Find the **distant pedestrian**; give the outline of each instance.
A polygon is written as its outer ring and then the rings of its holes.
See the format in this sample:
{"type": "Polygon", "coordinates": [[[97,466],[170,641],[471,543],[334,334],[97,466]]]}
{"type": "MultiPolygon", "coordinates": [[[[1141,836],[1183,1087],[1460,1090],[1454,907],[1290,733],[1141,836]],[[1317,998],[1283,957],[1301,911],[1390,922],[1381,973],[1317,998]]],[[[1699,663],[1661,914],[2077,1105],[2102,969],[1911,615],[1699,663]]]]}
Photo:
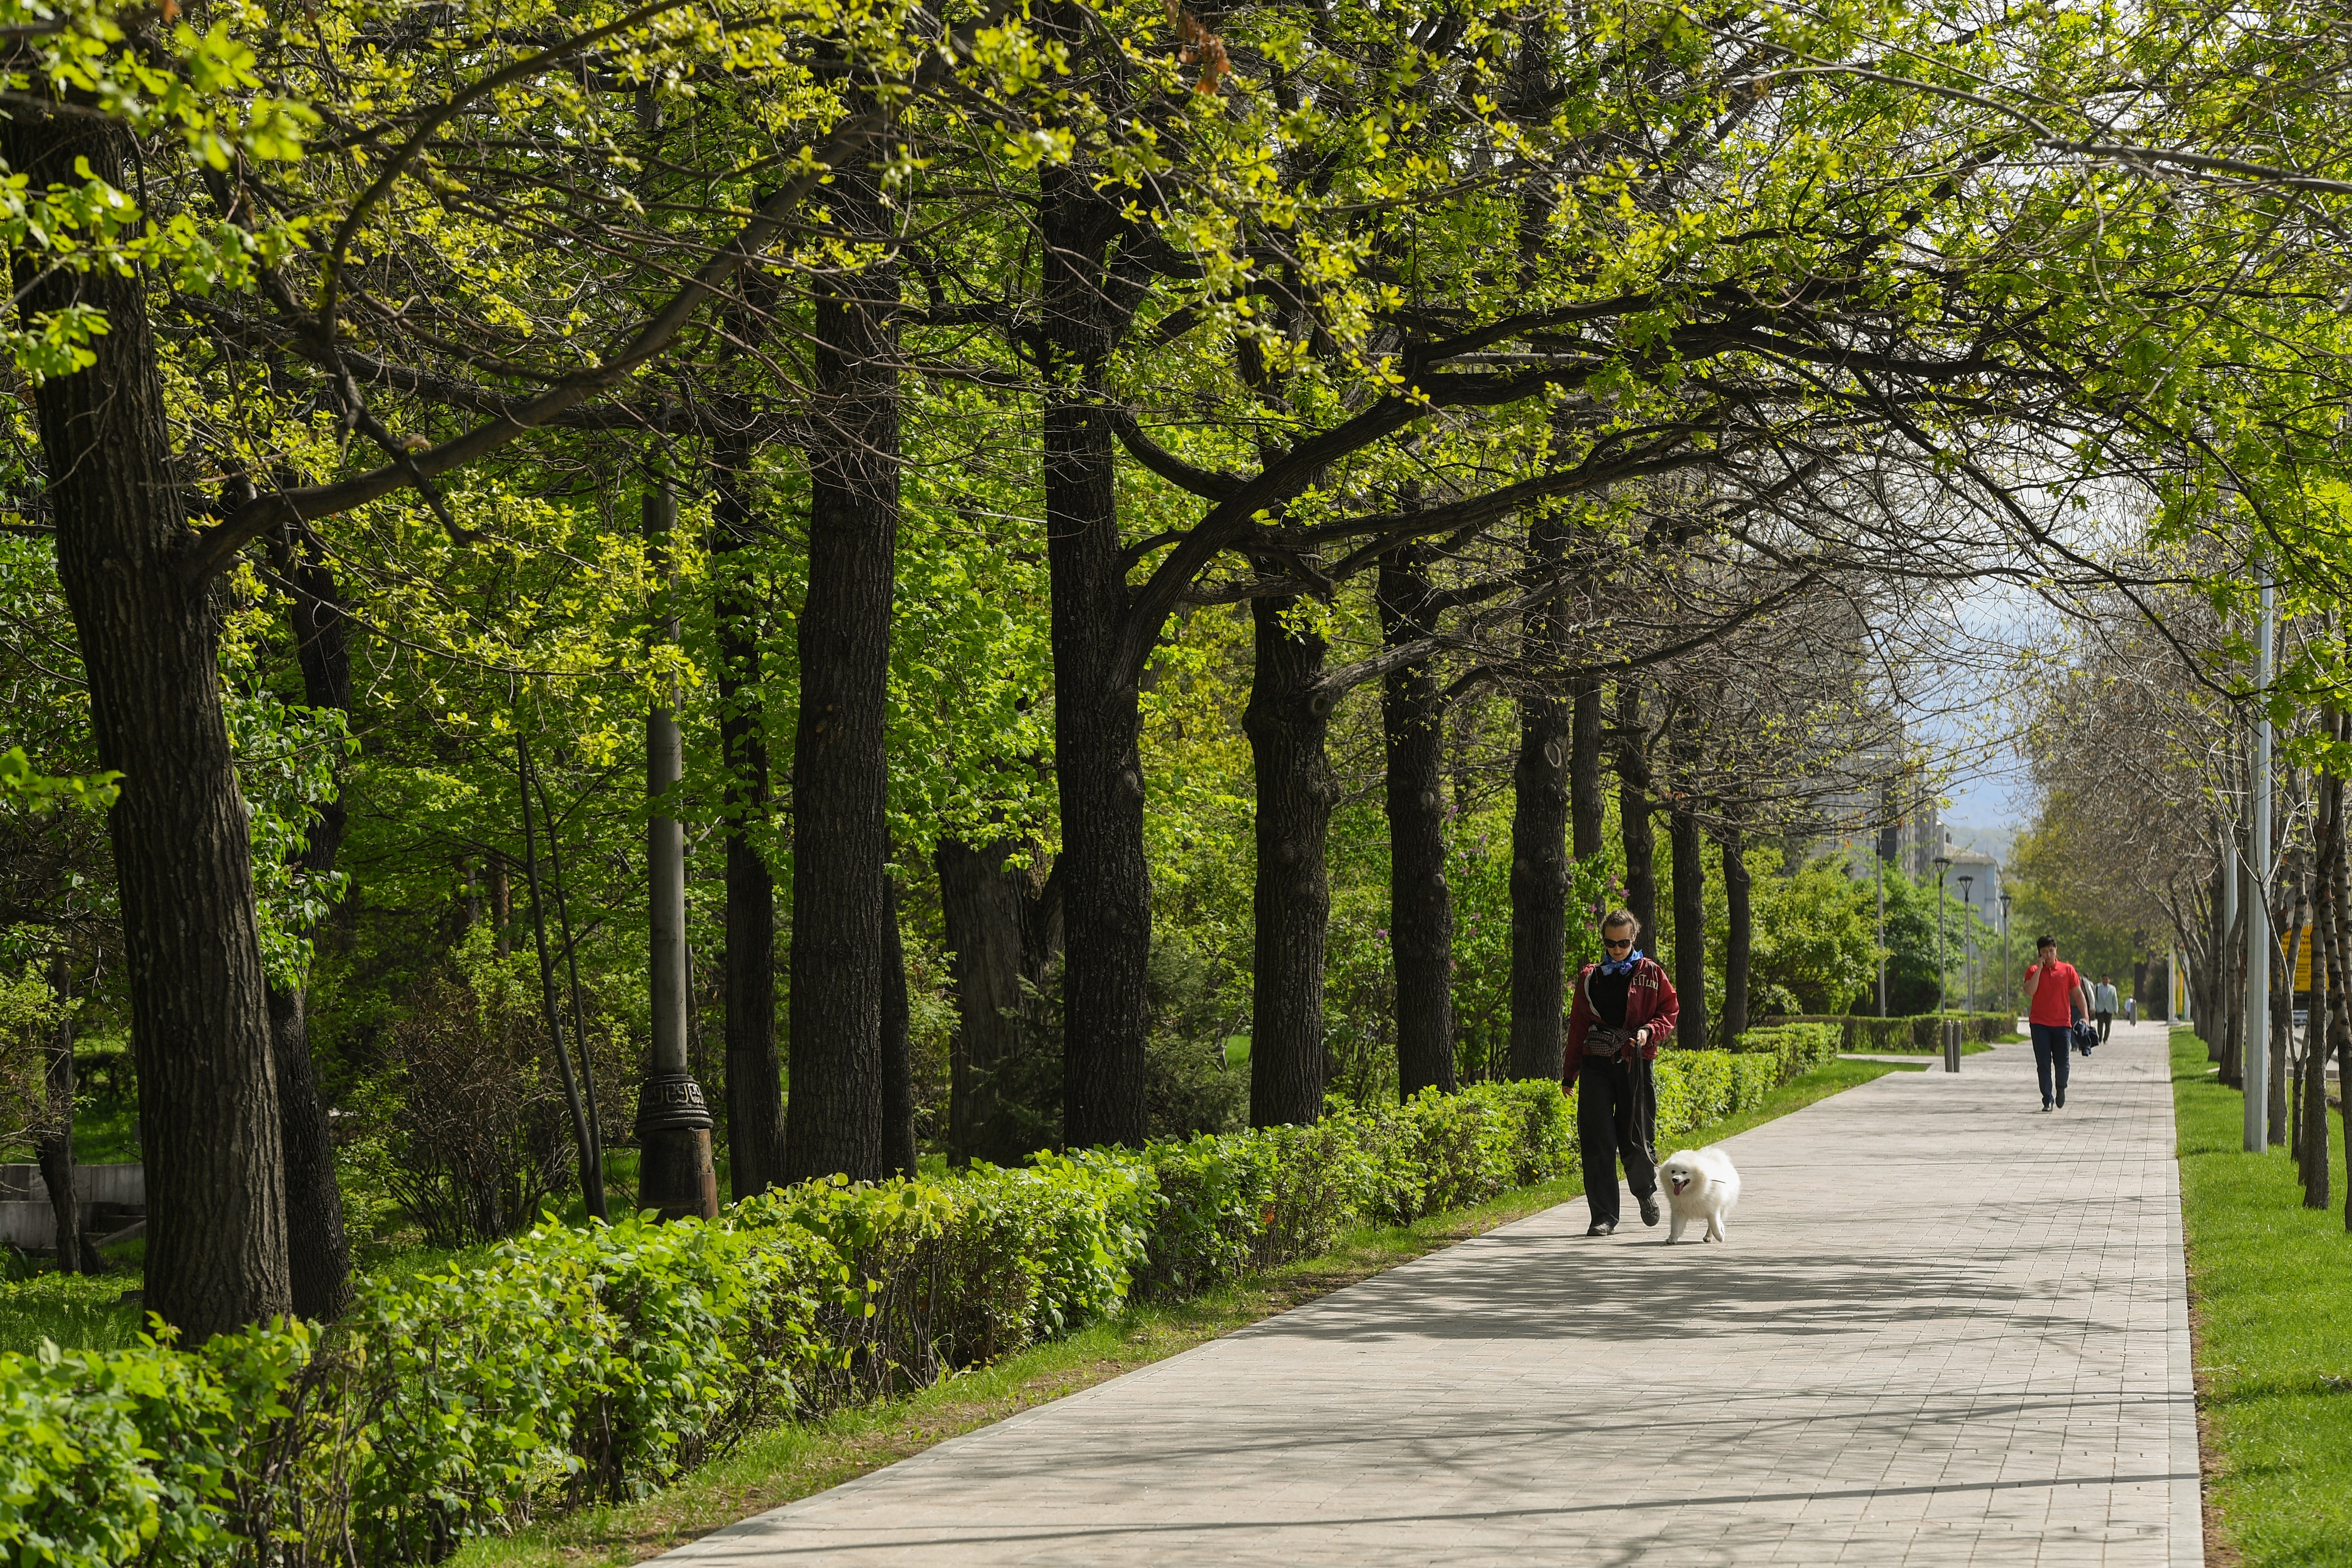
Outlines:
{"type": "Polygon", "coordinates": [[[2026,970],[2025,986],[2031,1000],[2029,1018],[2043,1112],[2051,1111],[2054,1105],[2063,1107],[2069,1075],[2069,1051],[2074,1019],[2091,1014],[2089,989],[2075,968],[2059,958],[2056,938],[2047,935],[2038,937],[2036,962],[2026,970]]]}
{"type": "Polygon", "coordinates": [[[2117,1009],[2117,993],[2110,976],[2104,976],[2093,992],[2099,1039],[2104,1044],[2110,1037],[2113,1018],[2117,1009]]]}
{"type": "Polygon", "coordinates": [[[2136,994],[2126,999],[2125,1006],[2126,1019],[2128,1024],[2137,1025],[2137,999],[2136,994]]]}
{"type": "Polygon", "coordinates": [[[1609,1236],[1619,1222],[1620,1206],[1617,1166],[1621,1157],[1645,1226],[1659,1224],[1654,1150],[1655,1092],[1653,1062],[1661,1042],[1673,1037],[1678,1019],[1678,998],[1663,967],[1637,948],[1642,925],[1629,910],[1618,909],[1605,916],[1601,926],[1605,958],[1584,967],[1576,981],[1563,1061],[1563,1085],[1577,1092],[1579,1140],[1591,1221],[1587,1236],[1609,1236]]]}

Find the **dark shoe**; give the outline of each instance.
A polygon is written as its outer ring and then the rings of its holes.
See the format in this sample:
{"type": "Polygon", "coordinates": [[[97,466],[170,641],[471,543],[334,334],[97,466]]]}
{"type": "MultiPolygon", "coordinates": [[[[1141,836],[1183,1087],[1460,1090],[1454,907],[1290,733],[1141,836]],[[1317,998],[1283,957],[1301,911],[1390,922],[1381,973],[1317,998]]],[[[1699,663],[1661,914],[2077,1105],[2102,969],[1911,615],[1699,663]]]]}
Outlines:
{"type": "Polygon", "coordinates": [[[2041,1106],[2041,1110],[2044,1113],[2050,1113],[2053,1109],[2053,1103],[2049,1101],[2045,1100],[2041,1106]]]}
{"type": "Polygon", "coordinates": [[[1655,1227],[1660,1221],[1660,1207],[1654,1194],[1639,1196],[1638,1200],[1641,1217],[1645,1226],[1655,1227]]]}
{"type": "Polygon", "coordinates": [[[2065,1099],[2063,1092],[2057,1095],[2056,1102],[2058,1108],[2063,1108],[2065,1103],[2065,1099]]]}
{"type": "Polygon", "coordinates": [[[1589,1238],[1602,1238],[1612,1235],[1615,1224],[1614,1220],[1593,1220],[1585,1234],[1589,1238]]]}

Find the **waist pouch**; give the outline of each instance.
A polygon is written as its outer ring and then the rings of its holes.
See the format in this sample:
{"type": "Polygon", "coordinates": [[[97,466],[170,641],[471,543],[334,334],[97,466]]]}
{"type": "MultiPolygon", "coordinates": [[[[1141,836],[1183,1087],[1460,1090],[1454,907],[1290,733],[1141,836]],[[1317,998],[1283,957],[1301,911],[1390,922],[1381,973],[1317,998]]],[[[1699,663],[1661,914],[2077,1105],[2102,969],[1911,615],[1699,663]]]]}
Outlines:
{"type": "Polygon", "coordinates": [[[1584,1048],[1585,1054],[1606,1060],[1615,1060],[1629,1051],[1633,1045],[1632,1030],[1596,1026],[1589,1030],[1584,1048]]]}

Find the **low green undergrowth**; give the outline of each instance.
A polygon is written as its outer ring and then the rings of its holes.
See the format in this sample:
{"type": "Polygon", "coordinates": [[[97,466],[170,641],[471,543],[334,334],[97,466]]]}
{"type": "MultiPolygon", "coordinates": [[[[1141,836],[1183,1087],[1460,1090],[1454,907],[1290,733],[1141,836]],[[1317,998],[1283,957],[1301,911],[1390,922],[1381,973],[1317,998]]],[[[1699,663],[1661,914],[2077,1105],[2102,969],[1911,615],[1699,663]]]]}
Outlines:
{"type": "MultiPolygon", "coordinates": [[[[296,1555],[383,1564],[440,1561],[465,1541],[589,1505],[632,1501],[781,1419],[822,1420],[1120,1315],[1130,1297],[1179,1301],[1327,1250],[1354,1226],[1402,1224],[1575,1175],[1572,1099],[1541,1081],[1482,1086],[1369,1110],[1335,1102],[1320,1122],[1125,1150],[1089,1150],[934,1180],[813,1183],[736,1203],[713,1224],[544,1225],[525,1237],[433,1269],[372,1275],[341,1323],[267,1325],[184,1352],[164,1344],[0,1356],[0,1552],[64,1568],[209,1563],[256,1555],[257,1542],[302,1543],[296,1555]]],[[[1661,1138],[1753,1106],[1834,1051],[1833,1031],[1802,1027],[1756,1033],[1745,1051],[1662,1055],[1658,1073],[1661,1138]]]]}
{"type": "Polygon", "coordinates": [[[2206,1043],[2183,1029],[2170,1037],[2177,1129],[2209,1506],[2224,1542],[2250,1568],[2352,1562],[2352,1237],[2346,1230],[2343,1128],[2331,1121],[2335,1174],[2331,1208],[2305,1210],[2294,1162],[2283,1149],[2252,1155],[2242,1152],[2242,1096],[2209,1077],[2206,1043]]]}

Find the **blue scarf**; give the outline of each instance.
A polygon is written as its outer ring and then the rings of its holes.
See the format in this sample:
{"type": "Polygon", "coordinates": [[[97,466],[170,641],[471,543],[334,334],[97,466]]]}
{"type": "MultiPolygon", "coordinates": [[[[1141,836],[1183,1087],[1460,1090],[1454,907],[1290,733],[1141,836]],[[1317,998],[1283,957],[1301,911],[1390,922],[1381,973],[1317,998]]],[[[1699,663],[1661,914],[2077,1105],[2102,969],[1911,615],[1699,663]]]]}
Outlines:
{"type": "Polygon", "coordinates": [[[1630,972],[1643,960],[1644,954],[1636,946],[1622,960],[1604,960],[1598,967],[1598,971],[1601,975],[1612,977],[1630,972]]]}

